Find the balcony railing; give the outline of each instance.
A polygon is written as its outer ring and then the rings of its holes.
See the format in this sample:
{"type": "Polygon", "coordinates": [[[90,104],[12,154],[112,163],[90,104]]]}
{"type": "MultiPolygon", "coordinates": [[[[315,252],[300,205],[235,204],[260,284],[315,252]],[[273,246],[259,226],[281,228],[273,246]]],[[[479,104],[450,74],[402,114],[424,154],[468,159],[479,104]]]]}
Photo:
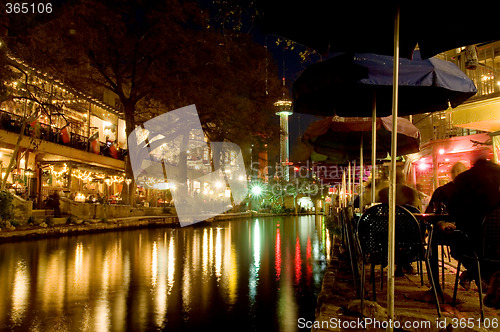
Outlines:
{"type": "MultiPolygon", "coordinates": [[[[63,140],[63,136],[61,132],[62,128],[53,127],[43,123],[38,123],[35,125],[28,124],[25,126],[24,135],[27,137],[31,137],[81,150],[90,152],[90,142],[88,137],[74,133],[70,133],[69,141],[65,142],[63,140]]],[[[23,120],[21,116],[3,111],[0,111],[0,129],[19,134],[21,131],[23,120]]],[[[114,157],[111,148],[111,142],[106,143],[100,142],[100,150],[99,154],[108,157],[123,160],[127,150],[116,148],[117,152],[114,157]]]]}

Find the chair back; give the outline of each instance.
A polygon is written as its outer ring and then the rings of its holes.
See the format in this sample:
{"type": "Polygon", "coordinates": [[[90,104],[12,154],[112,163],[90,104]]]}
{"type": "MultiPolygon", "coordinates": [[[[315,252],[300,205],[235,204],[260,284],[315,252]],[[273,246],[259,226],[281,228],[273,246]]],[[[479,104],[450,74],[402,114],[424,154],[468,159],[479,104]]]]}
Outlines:
{"type": "Polygon", "coordinates": [[[412,205],[408,204],[403,204],[405,205],[401,205],[405,208],[412,213],[421,213],[421,211],[416,207],[412,205]]]}
{"type": "Polygon", "coordinates": [[[482,251],[480,255],[484,258],[492,260],[500,260],[500,206],[497,207],[484,218],[482,226],[482,251]]]}
{"type": "MultiPolygon", "coordinates": [[[[360,245],[363,258],[365,263],[373,263],[387,265],[389,208],[388,204],[378,204],[367,209],[360,219],[358,225],[358,240],[360,245]]],[[[419,223],[410,211],[401,206],[396,206],[395,227],[396,264],[400,258],[403,253],[405,261],[414,261],[418,259],[423,259],[422,252],[422,240],[419,223]]]]}

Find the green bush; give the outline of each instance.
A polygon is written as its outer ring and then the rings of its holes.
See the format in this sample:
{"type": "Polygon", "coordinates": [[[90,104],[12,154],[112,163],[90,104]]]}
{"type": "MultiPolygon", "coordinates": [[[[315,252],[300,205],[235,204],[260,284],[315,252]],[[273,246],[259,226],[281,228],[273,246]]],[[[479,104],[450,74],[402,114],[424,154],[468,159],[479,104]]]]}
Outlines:
{"type": "Polygon", "coordinates": [[[76,222],[76,218],[73,216],[68,216],[66,220],[66,224],[69,225],[75,224],[76,222]]]}
{"type": "Polygon", "coordinates": [[[334,216],[326,216],[325,219],[325,225],[328,230],[333,234],[336,235],[340,235],[341,233],[341,227],[339,227],[339,225],[338,216],[334,216]]]}
{"type": "Polygon", "coordinates": [[[12,202],[13,200],[13,196],[10,192],[6,191],[0,191],[0,219],[3,220],[9,220],[13,218],[13,206],[12,202]]]}
{"type": "Polygon", "coordinates": [[[52,217],[47,216],[44,220],[45,224],[50,227],[54,226],[54,222],[52,217]]]}

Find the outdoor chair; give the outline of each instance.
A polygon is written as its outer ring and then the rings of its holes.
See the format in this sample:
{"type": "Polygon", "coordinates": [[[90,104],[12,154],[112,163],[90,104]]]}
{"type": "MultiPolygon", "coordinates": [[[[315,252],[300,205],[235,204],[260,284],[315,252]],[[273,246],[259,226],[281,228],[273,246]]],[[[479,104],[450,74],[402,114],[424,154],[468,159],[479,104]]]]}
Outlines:
{"type": "MultiPolygon", "coordinates": [[[[444,292],[445,284],[445,275],[444,258],[445,246],[447,249],[447,256],[450,262],[451,260],[450,251],[448,243],[442,240],[436,240],[439,242],[436,244],[441,246],[441,257],[442,265],[441,263],[442,283],[442,289],[444,292]]],[[[430,231],[429,233],[429,237],[427,243],[425,242],[426,230],[421,224],[422,238],[424,241],[424,247],[427,246],[427,250],[430,250],[430,231]]],[[[412,205],[406,204],[402,206],[412,213],[421,213],[421,211],[416,207],[412,205]]],[[[436,280],[434,281],[438,282],[440,281],[436,280]]],[[[421,267],[421,265],[417,266],[421,267]]],[[[419,272],[420,274],[420,270],[419,268],[419,272]]]]}
{"type": "MultiPolygon", "coordinates": [[[[365,268],[367,264],[371,264],[371,280],[373,288],[373,300],[376,301],[376,291],[374,270],[376,265],[381,265],[381,287],[383,287],[383,269],[388,263],[388,238],[389,204],[378,204],[367,209],[360,219],[358,224],[357,233],[362,260],[361,285],[361,312],[363,313],[364,306],[365,284],[365,268]]],[[[404,261],[409,262],[417,261],[420,265],[423,259],[425,261],[429,277],[434,293],[437,310],[439,317],[441,313],[432,275],[428,258],[425,254],[419,223],[410,211],[401,206],[396,206],[395,229],[396,264],[401,263],[403,255],[404,261]]],[[[423,272],[420,279],[423,280],[423,272]]]]}
{"type": "Polygon", "coordinates": [[[351,264],[351,269],[353,276],[353,280],[356,288],[359,292],[358,284],[359,279],[359,268],[358,264],[360,256],[358,249],[357,239],[356,234],[356,222],[354,216],[354,211],[352,206],[341,208],[340,215],[341,220],[343,236],[344,240],[343,245],[348,251],[351,264]]]}
{"type": "Polygon", "coordinates": [[[483,270],[487,269],[491,271],[499,270],[500,265],[500,206],[497,207],[484,218],[482,225],[482,242],[479,247],[479,250],[474,250],[474,245],[468,236],[463,231],[457,230],[455,232],[455,241],[460,241],[460,248],[471,248],[459,256],[453,296],[452,306],[455,306],[461,265],[464,259],[474,260],[477,265],[477,284],[479,296],[481,319],[484,320],[483,300],[482,295],[483,291],[481,282],[482,278],[481,271],[481,265],[483,265],[483,270]]]}

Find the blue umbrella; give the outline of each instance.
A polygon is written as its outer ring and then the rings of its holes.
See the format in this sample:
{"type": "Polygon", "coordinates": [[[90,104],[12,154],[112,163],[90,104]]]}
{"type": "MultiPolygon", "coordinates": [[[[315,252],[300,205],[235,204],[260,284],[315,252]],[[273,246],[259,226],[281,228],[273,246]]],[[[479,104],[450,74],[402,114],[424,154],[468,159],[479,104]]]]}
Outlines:
{"type": "MultiPolygon", "coordinates": [[[[342,54],[307,67],[293,85],[294,112],[329,116],[331,115],[365,117],[372,116],[372,110],[374,95],[376,95],[377,116],[387,116],[392,114],[392,93],[393,57],[367,53],[358,54],[342,54]]],[[[399,70],[399,116],[444,110],[451,106],[456,107],[475,94],[477,90],[473,82],[453,63],[435,58],[422,60],[418,51],[415,51],[413,60],[401,58],[399,70]]]]}

